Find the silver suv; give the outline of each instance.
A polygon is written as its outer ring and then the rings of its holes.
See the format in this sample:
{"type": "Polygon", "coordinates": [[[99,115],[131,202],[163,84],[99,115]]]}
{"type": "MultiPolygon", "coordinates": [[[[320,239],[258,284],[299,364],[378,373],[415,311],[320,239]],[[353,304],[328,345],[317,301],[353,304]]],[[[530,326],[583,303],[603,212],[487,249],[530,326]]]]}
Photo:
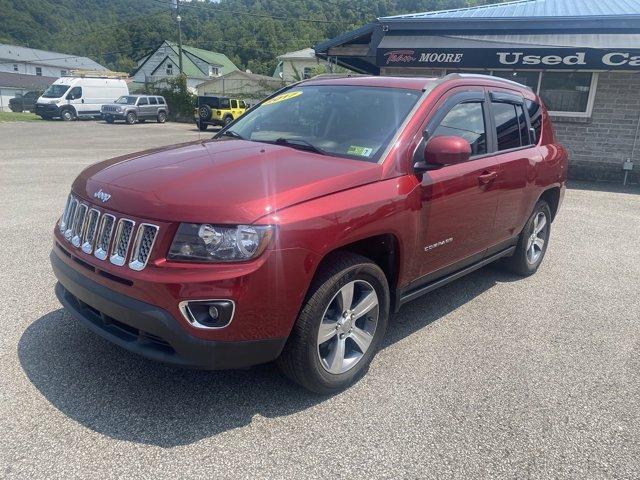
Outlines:
{"type": "Polygon", "coordinates": [[[130,125],[138,122],[143,123],[147,120],[155,120],[159,123],[165,123],[169,111],[168,106],[163,96],[141,95],[126,95],[120,97],[112,104],[103,105],[101,109],[101,114],[107,123],[114,123],[115,120],[123,120],[130,125]]]}

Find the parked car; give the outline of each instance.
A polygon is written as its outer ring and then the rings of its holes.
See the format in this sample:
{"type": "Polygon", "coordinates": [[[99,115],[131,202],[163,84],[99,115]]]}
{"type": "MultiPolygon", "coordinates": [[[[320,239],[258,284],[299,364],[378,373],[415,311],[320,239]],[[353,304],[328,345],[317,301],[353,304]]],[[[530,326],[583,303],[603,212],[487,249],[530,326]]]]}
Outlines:
{"type": "Polygon", "coordinates": [[[215,369],[241,367],[277,360],[284,373],[311,391],[326,393],[344,389],[362,375],[381,344],[391,313],[412,300],[498,259],[503,267],[522,276],[532,275],[540,267],[549,243],[551,226],[563,199],[567,174],[567,151],[556,141],[548,114],[539,97],[521,84],[488,76],[455,74],[440,78],[357,77],[307,80],[267,99],[209,140],[133,154],[89,166],[75,181],[57,227],[51,260],[58,283],[55,290],[63,306],[83,324],[116,344],[146,357],[178,365],[215,369]]]}
{"type": "Polygon", "coordinates": [[[107,123],[114,123],[115,120],[123,120],[130,125],[138,122],[143,123],[147,120],[154,120],[160,123],[165,123],[169,112],[169,109],[164,97],[153,95],[125,95],[117,99],[113,104],[103,105],[101,109],[101,114],[107,123]]]}
{"type": "Polygon", "coordinates": [[[102,105],[111,103],[121,96],[129,94],[128,87],[124,80],[107,78],[64,77],[55,81],[42,95],[36,102],[35,113],[44,119],[61,118],[67,122],[75,119],[99,117],[102,105]]]}
{"type": "Polygon", "coordinates": [[[221,126],[227,125],[242,115],[248,107],[245,101],[226,97],[208,96],[198,96],[197,101],[197,107],[194,111],[196,124],[200,130],[206,130],[208,125],[221,126]]]}
{"type": "Polygon", "coordinates": [[[14,112],[20,112],[27,111],[31,112],[35,110],[35,103],[38,98],[42,93],[41,91],[28,91],[23,95],[19,95],[9,100],[9,108],[14,112]]]}

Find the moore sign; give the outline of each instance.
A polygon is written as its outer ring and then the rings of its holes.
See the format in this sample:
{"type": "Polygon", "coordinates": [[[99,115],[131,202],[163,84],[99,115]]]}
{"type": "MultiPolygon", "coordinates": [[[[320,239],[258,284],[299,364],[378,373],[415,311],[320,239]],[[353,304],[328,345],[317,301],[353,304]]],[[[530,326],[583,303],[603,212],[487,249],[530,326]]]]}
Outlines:
{"type": "Polygon", "coordinates": [[[572,69],[607,70],[640,70],[640,50],[610,50],[588,49],[546,48],[504,49],[471,48],[465,49],[444,49],[408,48],[406,49],[378,49],[377,56],[377,64],[381,67],[401,66],[410,67],[437,68],[479,68],[534,69],[572,69]]]}

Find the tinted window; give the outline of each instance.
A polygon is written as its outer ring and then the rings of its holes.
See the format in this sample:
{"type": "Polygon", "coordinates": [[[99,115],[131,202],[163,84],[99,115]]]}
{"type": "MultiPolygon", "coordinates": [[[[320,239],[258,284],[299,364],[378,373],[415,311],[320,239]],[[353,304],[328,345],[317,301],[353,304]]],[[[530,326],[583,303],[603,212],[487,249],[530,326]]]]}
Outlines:
{"type": "Polygon", "coordinates": [[[231,100],[231,108],[238,108],[238,104],[237,100],[231,100]]]}
{"type": "Polygon", "coordinates": [[[219,101],[219,107],[217,108],[225,109],[229,109],[230,107],[230,100],[227,98],[220,98],[219,101]]]}
{"type": "Polygon", "coordinates": [[[152,105],[157,105],[157,101],[156,97],[149,97],[149,103],[152,105]]]}
{"type": "Polygon", "coordinates": [[[158,104],[163,105],[165,104],[165,101],[163,97],[158,97],[157,100],[158,100],[158,104]]]}
{"type": "Polygon", "coordinates": [[[148,103],[148,101],[146,97],[141,97],[138,102],[138,106],[147,105],[148,103]]]}
{"type": "Polygon", "coordinates": [[[521,145],[525,146],[534,143],[530,140],[529,135],[528,126],[527,126],[525,113],[523,105],[517,105],[516,110],[518,117],[518,122],[519,126],[520,134],[521,145]]]}
{"type": "Polygon", "coordinates": [[[528,110],[530,122],[536,133],[535,144],[541,138],[542,122],[542,112],[540,106],[535,102],[530,100],[526,100],[526,105],[528,110]]]}
{"type": "Polygon", "coordinates": [[[493,113],[497,132],[498,150],[501,151],[521,146],[518,120],[516,114],[516,110],[515,105],[506,103],[493,103],[493,113]]]}
{"type": "Polygon", "coordinates": [[[472,155],[478,155],[487,153],[486,132],[482,102],[471,102],[457,105],[450,110],[435,131],[432,137],[441,136],[458,136],[463,138],[471,145],[472,155]]]}
{"type": "Polygon", "coordinates": [[[246,105],[244,101],[240,100],[239,103],[240,108],[246,108],[246,105]]]}

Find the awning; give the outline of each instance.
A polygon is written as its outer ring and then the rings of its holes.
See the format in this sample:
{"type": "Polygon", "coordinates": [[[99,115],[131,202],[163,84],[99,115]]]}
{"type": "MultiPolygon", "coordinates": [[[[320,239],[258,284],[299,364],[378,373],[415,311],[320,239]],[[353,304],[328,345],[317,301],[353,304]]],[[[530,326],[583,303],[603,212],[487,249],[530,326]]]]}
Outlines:
{"type": "Polygon", "coordinates": [[[640,34],[567,34],[525,35],[511,34],[509,35],[457,35],[453,36],[437,35],[386,35],[377,47],[376,62],[378,67],[467,68],[497,69],[501,68],[516,69],[618,70],[640,70],[640,34]]]}

